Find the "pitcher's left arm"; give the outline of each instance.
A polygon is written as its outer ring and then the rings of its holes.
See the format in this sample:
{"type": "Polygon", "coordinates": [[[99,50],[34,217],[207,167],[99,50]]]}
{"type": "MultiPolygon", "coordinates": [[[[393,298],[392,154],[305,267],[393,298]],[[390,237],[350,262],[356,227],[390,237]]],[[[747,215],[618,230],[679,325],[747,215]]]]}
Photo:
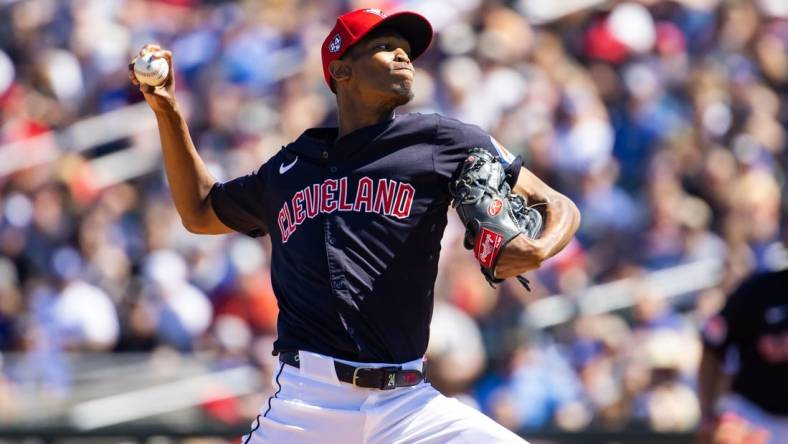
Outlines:
{"type": "Polygon", "coordinates": [[[543,261],[553,256],[562,250],[569,242],[575,234],[580,224],[581,216],[577,206],[568,198],[549,186],[530,171],[522,167],[513,191],[526,198],[528,206],[537,205],[544,218],[543,230],[537,239],[529,239],[521,234],[511,241],[503,253],[496,267],[496,277],[502,279],[516,276],[539,267],[543,261]]]}

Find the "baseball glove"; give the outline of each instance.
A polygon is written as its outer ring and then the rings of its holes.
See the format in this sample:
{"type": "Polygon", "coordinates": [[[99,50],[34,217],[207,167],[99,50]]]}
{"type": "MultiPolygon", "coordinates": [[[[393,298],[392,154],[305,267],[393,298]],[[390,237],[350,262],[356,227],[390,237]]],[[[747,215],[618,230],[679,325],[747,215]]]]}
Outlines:
{"type": "MultiPolygon", "coordinates": [[[[505,178],[505,171],[498,158],[482,148],[472,148],[468,156],[449,185],[453,205],[466,229],[464,241],[464,246],[468,249],[472,249],[481,266],[481,271],[491,286],[504,280],[495,278],[495,266],[509,242],[521,233],[529,238],[534,239],[539,235],[542,227],[542,216],[536,209],[528,206],[526,200],[521,196],[513,193],[505,178]]],[[[527,279],[518,275],[519,281],[530,291],[527,279]]]]}

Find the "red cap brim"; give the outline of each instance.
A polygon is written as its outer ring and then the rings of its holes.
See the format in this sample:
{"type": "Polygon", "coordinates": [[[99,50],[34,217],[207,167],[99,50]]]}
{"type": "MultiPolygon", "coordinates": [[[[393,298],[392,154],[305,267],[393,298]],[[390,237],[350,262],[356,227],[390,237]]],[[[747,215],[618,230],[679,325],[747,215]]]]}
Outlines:
{"type": "Polygon", "coordinates": [[[369,29],[364,35],[366,35],[375,30],[383,27],[393,29],[400,33],[411,44],[411,52],[410,57],[411,61],[416,59],[428,49],[433,39],[433,29],[429,21],[421,15],[413,12],[406,11],[389,15],[369,29]]]}

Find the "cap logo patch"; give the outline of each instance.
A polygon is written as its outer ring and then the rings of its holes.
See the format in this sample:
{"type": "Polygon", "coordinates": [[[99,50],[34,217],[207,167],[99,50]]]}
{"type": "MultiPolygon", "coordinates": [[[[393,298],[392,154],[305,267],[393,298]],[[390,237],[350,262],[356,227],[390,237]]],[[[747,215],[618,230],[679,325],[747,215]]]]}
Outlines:
{"type": "Polygon", "coordinates": [[[382,10],[374,8],[368,8],[363,11],[365,12],[377,15],[381,17],[386,17],[386,15],[382,10]]]}
{"type": "Polygon", "coordinates": [[[342,45],[342,41],[341,34],[337,33],[329,45],[328,48],[330,53],[336,53],[340,51],[342,45]]]}

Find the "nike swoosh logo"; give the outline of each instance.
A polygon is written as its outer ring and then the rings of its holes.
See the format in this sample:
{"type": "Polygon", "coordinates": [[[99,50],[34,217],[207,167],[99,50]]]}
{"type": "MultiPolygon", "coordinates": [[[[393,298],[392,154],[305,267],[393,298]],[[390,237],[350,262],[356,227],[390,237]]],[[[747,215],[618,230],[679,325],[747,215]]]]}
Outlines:
{"type": "Polygon", "coordinates": [[[298,159],[297,155],[296,157],[293,161],[293,162],[286,166],[283,162],[280,166],[279,171],[280,175],[285,173],[293,167],[296,163],[298,159]]]}

